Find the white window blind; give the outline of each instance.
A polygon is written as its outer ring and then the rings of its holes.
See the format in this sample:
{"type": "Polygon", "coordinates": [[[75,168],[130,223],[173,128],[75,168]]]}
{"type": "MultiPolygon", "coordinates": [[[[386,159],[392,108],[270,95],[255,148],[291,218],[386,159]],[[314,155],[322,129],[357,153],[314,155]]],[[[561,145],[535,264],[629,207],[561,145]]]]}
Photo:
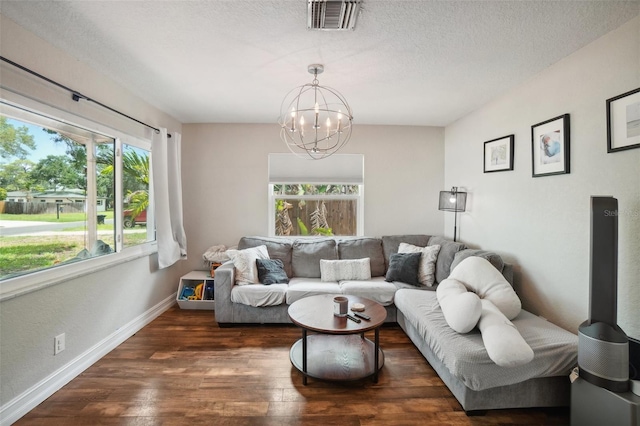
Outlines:
{"type": "Polygon", "coordinates": [[[364,154],[335,154],[321,160],[311,160],[298,157],[294,154],[278,153],[271,153],[268,158],[269,164],[268,171],[270,184],[287,183],[334,183],[364,185],[364,154]]]}

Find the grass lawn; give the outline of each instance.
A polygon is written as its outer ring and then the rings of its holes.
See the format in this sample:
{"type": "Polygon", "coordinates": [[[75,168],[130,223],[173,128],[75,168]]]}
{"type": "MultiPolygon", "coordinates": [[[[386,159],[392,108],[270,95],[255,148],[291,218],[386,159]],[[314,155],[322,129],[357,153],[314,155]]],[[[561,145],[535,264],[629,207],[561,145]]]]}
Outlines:
{"type": "MultiPolygon", "coordinates": [[[[59,233],[57,235],[0,237],[0,279],[8,275],[50,267],[75,257],[85,247],[84,235],[78,235],[59,233]]],[[[125,233],[125,247],[141,244],[146,241],[146,232],[125,233]]],[[[113,248],[113,236],[98,235],[99,237],[113,248]]]]}
{"type": "Polygon", "coordinates": [[[23,236],[15,237],[3,237],[0,252],[0,277],[11,274],[33,270],[51,266],[74,257],[84,248],[84,240],[83,236],[49,236],[27,237],[23,236]]]}

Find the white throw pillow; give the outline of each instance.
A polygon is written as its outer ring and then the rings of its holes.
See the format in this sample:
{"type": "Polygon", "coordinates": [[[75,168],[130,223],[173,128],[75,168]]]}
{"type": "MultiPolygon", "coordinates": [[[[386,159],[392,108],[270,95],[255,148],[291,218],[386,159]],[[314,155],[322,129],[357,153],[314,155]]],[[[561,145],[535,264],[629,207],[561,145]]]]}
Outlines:
{"type": "Polygon", "coordinates": [[[433,245],[425,247],[421,247],[406,243],[400,243],[398,250],[399,253],[415,253],[420,252],[422,254],[418,270],[418,280],[420,284],[431,288],[435,283],[435,278],[436,262],[441,246],[439,245],[433,245]]]}
{"type": "Polygon", "coordinates": [[[345,280],[370,280],[371,278],[370,258],[365,258],[361,259],[329,260],[320,259],[321,281],[326,282],[335,282],[345,280]]]}
{"type": "Polygon", "coordinates": [[[524,339],[513,323],[506,318],[502,312],[489,300],[484,299],[481,301],[482,307],[482,313],[478,324],[486,350],[491,360],[501,367],[514,367],[526,364],[532,361],[534,357],[534,352],[524,339]]]}
{"type": "Polygon", "coordinates": [[[482,306],[479,296],[472,292],[469,292],[463,284],[456,280],[448,278],[442,281],[438,286],[436,290],[436,295],[446,321],[451,328],[459,333],[467,333],[476,327],[482,312],[482,306]]]}
{"type": "Polygon", "coordinates": [[[231,249],[226,252],[234,264],[236,281],[237,285],[255,284],[259,282],[256,260],[259,259],[269,259],[269,255],[265,244],[260,246],[254,247],[241,250],[231,249]]]}
{"type": "Polygon", "coordinates": [[[529,363],[534,357],[533,351],[510,320],[516,317],[521,309],[521,302],[513,289],[503,276],[488,260],[478,257],[467,257],[452,272],[449,277],[441,282],[436,290],[436,294],[446,321],[452,329],[462,333],[470,331],[476,323],[481,332],[483,341],[489,357],[498,365],[504,367],[513,367],[529,363]]]}
{"type": "Polygon", "coordinates": [[[461,261],[452,272],[448,278],[456,280],[464,284],[467,289],[476,293],[480,299],[485,299],[489,300],[510,320],[514,318],[520,313],[521,307],[521,301],[510,284],[498,270],[487,260],[481,257],[471,256],[461,261]]]}

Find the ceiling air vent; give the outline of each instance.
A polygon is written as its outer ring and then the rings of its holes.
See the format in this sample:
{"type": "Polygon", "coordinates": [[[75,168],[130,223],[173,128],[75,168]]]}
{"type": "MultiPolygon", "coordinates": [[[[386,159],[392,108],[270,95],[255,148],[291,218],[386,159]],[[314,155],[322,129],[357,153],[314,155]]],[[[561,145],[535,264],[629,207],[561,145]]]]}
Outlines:
{"type": "Polygon", "coordinates": [[[319,30],[351,30],[355,29],[356,22],[362,0],[308,0],[308,29],[319,30]]]}

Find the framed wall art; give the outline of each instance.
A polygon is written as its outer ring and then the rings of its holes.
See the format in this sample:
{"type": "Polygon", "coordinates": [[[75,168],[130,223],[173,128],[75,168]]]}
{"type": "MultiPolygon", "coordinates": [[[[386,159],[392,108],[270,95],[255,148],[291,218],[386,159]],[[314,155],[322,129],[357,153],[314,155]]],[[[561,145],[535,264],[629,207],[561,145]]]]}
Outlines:
{"type": "Polygon", "coordinates": [[[484,142],[484,173],[514,170],[514,134],[484,142]]]}
{"type": "Polygon", "coordinates": [[[640,88],[639,88],[606,100],[607,127],[607,152],[609,153],[636,148],[640,148],[640,88]]]}
{"type": "Polygon", "coordinates": [[[570,131],[569,114],[565,114],[539,123],[532,126],[532,173],[533,177],[538,177],[570,173],[570,131]]]}

